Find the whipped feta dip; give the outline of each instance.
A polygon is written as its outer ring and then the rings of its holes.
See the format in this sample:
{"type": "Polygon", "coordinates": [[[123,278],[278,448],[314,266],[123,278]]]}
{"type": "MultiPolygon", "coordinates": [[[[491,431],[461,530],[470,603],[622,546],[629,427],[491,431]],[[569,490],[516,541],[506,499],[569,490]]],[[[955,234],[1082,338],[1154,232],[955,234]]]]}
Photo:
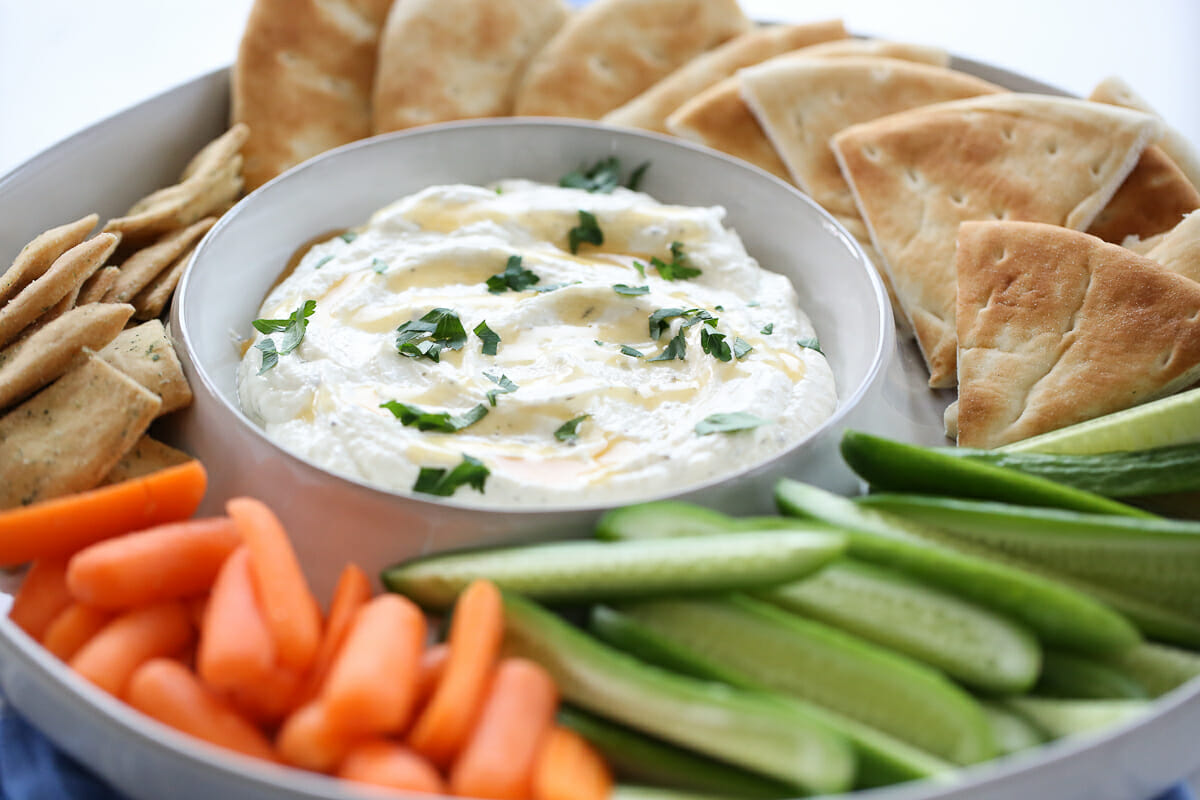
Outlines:
{"type": "Polygon", "coordinates": [[[489,187],[454,185],[430,187],[377,211],[362,229],[313,245],[264,300],[259,317],[281,321],[315,300],[301,343],[265,366],[266,351],[289,334],[257,332],[238,369],[240,406],[282,448],[332,472],[389,490],[411,494],[423,467],[452,470],[468,455],[488,471],[482,492],[465,484],[451,495],[454,503],[495,507],[553,507],[635,501],[740,471],[790,447],[832,415],[838,401],[831,371],[790,281],[757,265],[735,232],[723,226],[724,209],[661,204],[646,194],[618,187],[608,195],[511,179],[489,187]],[[431,314],[456,316],[467,336],[458,348],[434,346],[418,322],[406,353],[398,347],[397,329],[431,314]],[[405,423],[387,405],[413,413],[448,413],[453,424],[469,423],[449,433],[405,423]],[[573,255],[568,244],[572,228],[588,227],[582,211],[593,216],[604,243],[581,242],[573,255]],[[705,419],[732,413],[735,430],[706,433],[705,419]],[[480,324],[500,338],[493,356],[477,331],[480,324]]]}

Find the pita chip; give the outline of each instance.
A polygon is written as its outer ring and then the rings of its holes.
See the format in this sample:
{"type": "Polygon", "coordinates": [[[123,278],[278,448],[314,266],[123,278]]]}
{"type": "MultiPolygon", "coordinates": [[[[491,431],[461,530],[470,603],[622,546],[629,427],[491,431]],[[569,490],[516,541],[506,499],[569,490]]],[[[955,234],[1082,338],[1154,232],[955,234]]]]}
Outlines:
{"type": "Polygon", "coordinates": [[[373,129],[377,133],[450,120],[511,115],[517,87],[529,62],[566,20],[568,11],[561,0],[406,0],[393,4],[382,35],[373,93],[373,129]]]}
{"type": "Polygon", "coordinates": [[[129,451],[125,453],[111,470],[105,476],[100,485],[106,485],[136,479],[170,467],[177,466],[192,460],[189,455],[154,439],[148,435],[143,435],[129,451]]]}
{"type": "Polygon", "coordinates": [[[106,266],[95,273],[81,286],[77,301],[77,307],[93,303],[102,302],[109,290],[115,285],[119,272],[119,268],[115,266],[106,266]]]}
{"type": "Polygon", "coordinates": [[[514,112],[519,115],[564,116],[597,120],[645,90],[697,56],[752,28],[735,0],[595,0],[577,11],[532,60],[517,92],[514,112]]]}
{"type": "Polygon", "coordinates": [[[931,372],[930,385],[937,388],[954,386],[956,351],[954,241],[961,221],[1001,219],[1044,222],[1082,230],[1089,226],[1133,168],[1147,144],[1161,136],[1162,124],[1149,115],[1091,102],[1047,96],[1002,93],[922,107],[848,128],[834,137],[833,146],[843,174],[852,189],[859,210],[882,257],[931,372]]]}
{"type": "Polygon", "coordinates": [[[948,67],[950,60],[949,53],[944,49],[916,44],[875,39],[845,39],[812,45],[785,56],[833,58],[848,57],[877,57],[890,58],[942,67],[948,67]]]}
{"type": "MultiPolygon", "coordinates": [[[[1173,162],[1178,166],[1194,187],[1200,189],[1200,156],[1187,138],[1177,130],[1165,125],[1162,136],[1156,143],[1173,162]]],[[[1127,83],[1118,77],[1109,77],[1100,83],[1093,91],[1089,99],[1093,101],[1116,105],[1156,116],[1161,116],[1127,83]]]]}
{"type": "Polygon", "coordinates": [[[190,248],[172,264],[155,278],[140,292],[131,301],[135,308],[135,318],[143,321],[158,318],[166,307],[189,264],[198,244],[190,248]]]}
{"type": "Polygon", "coordinates": [[[1200,194],[1174,162],[1157,146],[1150,146],[1143,153],[1136,166],[1088,229],[1090,233],[1112,243],[1120,243],[1130,236],[1146,239],[1168,231],[1181,221],[1185,215],[1200,207],[1200,194]]]}
{"type": "Polygon", "coordinates": [[[117,280],[106,296],[106,302],[128,303],[185,253],[189,252],[198,241],[216,222],[216,217],[207,217],[179,230],[172,232],[153,244],[134,253],[121,264],[117,280]]]}
{"type": "Polygon", "coordinates": [[[232,120],[249,125],[249,137],[244,146],[246,187],[253,189],[300,162],[330,149],[372,134],[370,104],[379,39],[392,0],[254,0],[232,72],[232,120]]]}
{"type": "Polygon", "coordinates": [[[847,35],[843,23],[839,20],[806,24],[764,26],[745,33],[706,53],[696,57],[633,99],[602,117],[604,123],[667,133],[666,118],[691,98],[720,81],[731,76],[739,69],[756,64],[780,54],[822,42],[845,39],[847,35]]]}
{"type": "Polygon", "coordinates": [[[1161,236],[1145,254],[1147,258],[1167,269],[1200,283],[1200,212],[1193,212],[1187,216],[1175,228],[1161,236]]]}
{"type": "Polygon", "coordinates": [[[8,270],[0,275],[0,307],[7,302],[28,285],[44,274],[63,253],[81,243],[95,227],[99,219],[97,214],[91,214],[76,221],[44,231],[24,246],[8,270]]]}
{"type": "Polygon", "coordinates": [[[162,399],[161,413],[165,414],[190,405],[193,396],[174,347],[161,321],[155,319],[121,332],[111,343],[98,352],[98,356],[114,366],[162,399]]]}
{"type": "Polygon", "coordinates": [[[670,133],[742,159],[786,181],[791,181],[787,168],[742,97],[738,77],[734,76],[718,83],[686,103],[669,116],[666,124],[670,133]]]}
{"type": "Polygon", "coordinates": [[[990,221],[962,223],[957,240],[959,370],[958,443],[963,446],[991,448],[1117,411],[1178,391],[1200,378],[1200,285],[1129,251],[1087,234],[1046,224],[990,221]]]}

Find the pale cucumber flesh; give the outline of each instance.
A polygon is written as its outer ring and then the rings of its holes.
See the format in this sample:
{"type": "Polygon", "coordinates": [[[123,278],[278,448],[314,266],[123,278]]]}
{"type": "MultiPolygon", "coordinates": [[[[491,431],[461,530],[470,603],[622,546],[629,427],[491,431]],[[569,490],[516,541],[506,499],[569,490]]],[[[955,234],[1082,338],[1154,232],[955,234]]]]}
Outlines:
{"type": "Polygon", "coordinates": [[[1110,497],[1130,497],[1200,491],[1200,444],[1194,443],[1144,450],[1091,454],[1061,454],[946,448],[945,452],[953,457],[992,464],[1110,497]]]}
{"type": "Polygon", "coordinates": [[[1099,732],[1114,726],[1127,723],[1143,716],[1152,708],[1150,700],[1078,700],[1032,697],[1014,697],[1002,701],[1004,706],[1022,716],[1050,738],[1059,738],[1075,735],[1099,732]]]}
{"type": "Polygon", "coordinates": [[[1046,737],[1034,726],[1023,717],[1002,706],[995,702],[983,701],[982,705],[992,729],[999,754],[1006,755],[1036,747],[1044,743],[1046,737]]]}
{"type": "Polygon", "coordinates": [[[605,513],[597,523],[595,531],[597,538],[608,541],[704,535],[727,532],[732,518],[720,512],[687,503],[675,501],[659,501],[616,508],[605,513]]]}

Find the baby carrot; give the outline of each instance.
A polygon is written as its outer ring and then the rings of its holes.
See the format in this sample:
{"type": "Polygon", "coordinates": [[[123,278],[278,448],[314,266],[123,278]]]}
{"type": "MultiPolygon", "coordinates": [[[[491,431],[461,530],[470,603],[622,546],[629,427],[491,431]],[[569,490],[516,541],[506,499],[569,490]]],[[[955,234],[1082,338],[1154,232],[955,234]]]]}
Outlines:
{"type": "Polygon", "coordinates": [[[236,498],[227,502],[226,509],[251,552],[251,566],[257,591],[268,626],[276,643],[280,663],[299,670],[308,668],[316,654],[321,638],[321,614],[286,533],[273,512],[262,503],[250,498],[236,498]]]}
{"type": "Polygon", "coordinates": [[[171,523],[105,540],[82,549],[69,559],[67,580],[70,590],[76,598],[93,605],[109,608],[126,608],[200,595],[210,588],[222,564],[241,542],[232,519],[219,517],[171,523]]]}
{"type": "Polygon", "coordinates": [[[443,676],[449,655],[449,646],[445,643],[438,643],[426,649],[421,656],[417,682],[415,708],[421,713],[433,695],[443,676]]]}
{"type": "Polygon", "coordinates": [[[172,659],[151,659],[138,668],[130,678],[126,698],[130,705],[160,722],[210,743],[252,756],[277,761],[271,743],[252,723],[242,717],[211,690],[205,686],[183,665],[172,659]]]}
{"type": "Polygon", "coordinates": [[[73,655],[110,621],[114,616],[111,611],[76,602],[64,609],[47,628],[42,641],[46,649],[64,661],[69,661],[73,655]]]}
{"type": "Polygon", "coordinates": [[[197,672],[207,684],[221,692],[242,689],[256,690],[268,684],[277,663],[275,646],[257,600],[251,573],[249,549],[243,546],[238,548],[226,561],[217,576],[206,608],[197,651],[197,672]]]}
{"type": "Polygon", "coordinates": [[[201,464],[194,460],[127,481],[6,511],[0,513],[0,565],[14,565],[45,556],[65,557],[88,545],[110,537],[160,524],[189,518],[194,514],[205,492],[208,478],[201,464]]]}
{"type": "Polygon", "coordinates": [[[426,620],[419,608],[406,598],[392,594],[383,594],[370,601],[357,612],[344,642],[332,666],[320,696],[332,724],[345,730],[365,734],[398,733],[409,721],[415,701],[420,660],[426,637],[426,620]]]}
{"type": "Polygon", "coordinates": [[[32,637],[40,640],[51,623],[73,600],[67,587],[66,574],[67,567],[64,559],[46,558],[35,561],[30,567],[20,585],[9,614],[12,621],[32,637]]]}
{"type": "Polygon", "coordinates": [[[498,800],[522,800],[530,796],[534,763],[545,735],[552,726],[557,703],[557,688],[546,670],[534,662],[518,658],[501,660],[497,667],[480,716],[464,748],[451,769],[449,785],[452,793],[462,796],[498,800]]]}
{"type": "Polygon", "coordinates": [[[608,800],[613,786],[613,778],[607,764],[596,750],[585,740],[572,730],[556,726],[547,734],[537,756],[533,774],[532,794],[533,800],[608,800]]]}
{"type": "Polygon", "coordinates": [[[70,660],[69,665],[87,679],[114,695],[121,697],[132,673],[145,662],[155,657],[170,656],[183,650],[193,638],[193,630],[186,608],[180,602],[170,602],[129,611],[117,617],[95,634],[70,660]]]}
{"type": "Polygon", "coordinates": [[[275,742],[277,752],[286,763],[305,769],[320,772],[330,772],[339,764],[361,737],[334,726],[331,722],[322,703],[318,699],[300,707],[287,718],[280,729],[275,742]]]}
{"type": "Polygon", "coordinates": [[[371,597],[370,579],[362,569],[350,562],[342,570],[334,593],[326,626],[305,686],[301,693],[304,703],[318,695],[335,657],[345,638],[355,614],[371,597]]]}
{"type": "Polygon", "coordinates": [[[411,747],[442,768],[449,765],[462,748],[480,711],[496,661],[503,634],[503,613],[501,596],[495,585],[488,581],[476,580],[460,596],[454,609],[449,637],[449,652],[442,677],[408,738],[411,747]]]}
{"type": "Polygon", "coordinates": [[[387,740],[370,740],[355,746],[342,761],[336,773],[340,778],[402,790],[435,794],[444,794],[445,784],[438,772],[428,761],[404,746],[387,740]]]}
{"type": "Polygon", "coordinates": [[[277,666],[271,674],[254,687],[246,686],[237,687],[227,691],[225,695],[235,708],[255,722],[266,727],[275,727],[297,707],[301,704],[300,694],[303,678],[302,674],[289,668],[277,666]]]}

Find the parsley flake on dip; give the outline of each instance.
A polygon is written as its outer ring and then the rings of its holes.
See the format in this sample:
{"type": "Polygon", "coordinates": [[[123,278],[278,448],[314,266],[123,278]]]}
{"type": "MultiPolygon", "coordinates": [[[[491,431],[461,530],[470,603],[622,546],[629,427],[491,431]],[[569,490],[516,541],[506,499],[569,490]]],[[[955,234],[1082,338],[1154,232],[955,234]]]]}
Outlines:
{"type": "Polygon", "coordinates": [[[761,268],[722,222],[724,209],[662,205],[648,195],[620,187],[603,194],[512,179],[490,187],[434,186],[379,210],[363,229],[315,244],[265,300],[238,375],[241,407],[282,447],[328,470],[390,490],[451,495],[459,502],[503,506],[550,506],[632,501],[737,471],[791,446],[832,414],[837,403],[832,373],[788,279],[761,268]]]}

